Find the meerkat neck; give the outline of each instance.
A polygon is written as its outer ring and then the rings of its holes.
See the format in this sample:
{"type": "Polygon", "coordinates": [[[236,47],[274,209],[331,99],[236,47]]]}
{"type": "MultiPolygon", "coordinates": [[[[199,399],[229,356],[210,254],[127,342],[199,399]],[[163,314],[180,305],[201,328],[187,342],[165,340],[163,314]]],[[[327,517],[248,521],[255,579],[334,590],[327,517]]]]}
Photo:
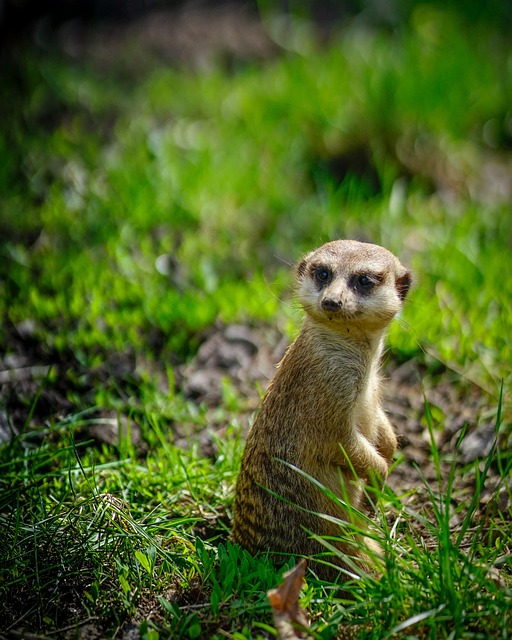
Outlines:
{"type": "Polygon", "coordinates": [[[357,350],[364,354],[365,358],[378,362],[383,351],[386,329],[382,329],[370,330],[366,327],[361,327],[354,323],[351,326],[331,328],[324,324],[320,324],[306,315],[302,329],[303,333],[316,335],[322,338],[330,346],[352,351],[357,350]]]}

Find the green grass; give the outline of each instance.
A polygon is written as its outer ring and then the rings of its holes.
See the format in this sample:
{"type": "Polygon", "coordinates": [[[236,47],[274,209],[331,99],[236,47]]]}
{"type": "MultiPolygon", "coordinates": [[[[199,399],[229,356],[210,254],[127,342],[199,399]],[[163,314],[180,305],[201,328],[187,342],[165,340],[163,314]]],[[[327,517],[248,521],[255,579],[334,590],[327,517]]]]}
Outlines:
{"type": "MultiPolygon", "coordinates": [[[[73,606],[81,610],[80,622],[94,621],[111,631],[142,610],[153,612],[143,626],[149,637],[225,637],[224,631],[236,638],[266,637],[271,624],[265,593],[279,581],[279,574],[265,558],[253,558],[226,540],[227,522],[241,450],[239,430],[232,426],[223,438],[214,437],[217,453],[214,461],[203,458],[195,446],[187,452],[171,444],[159,423],[152,421],[150,450],[143,464],[134,457],[130,440],[120,441],[117,448],[100,452],[78,443],[75,436],[88,417],[79,414],[43,433],[27,431],[2,450],[1,477],[2,575],[1,592],[9,595],[1,615],[17,628],[43,628],[49,636],[68,626],[73,606]]],[[[457,527],[452,527],[455,475],[460,472],[454,462],[445,478],[433,434],[435,426],[426,405],[426,414],[432,435],[432,453],[440,483],[434,487],[423,481],[430,497],[420,510],[407,505],[407,499],[386,489],[369,489],[369,497],[379,514],[377,536],[384,549],[385,576],[380,581],[366,577],[346,583],[351,599],[340,599],[329,585],[310,580],[302,599],[313,618],[312,636],[321,639],[336,637],[340,625],[355,627],[359,638],[388,638],[406,629],[410,638],[510,637],[510,513],[500,513],[491,500],[484,516],[478,507],[491,464],[499,468],[499,481],[494,488],[495,497],[504,487],[511,499],[509,480],[512,458],[495,445],[483,465],[468,466],[464,473],[475,476],[473,498],[460,506],[464,516],[457,527]]]]}
{"type": "Polygon", "coordinates": [[[430,460],[437,470],[437,481],[419,478],[416,490],[370,492],[384,535],[386,578],[357,580],[347,586],[354,600],[343,601],[326,585],[310,580],[302,600],[312,617],[313,638],[331,638],[355,625],[358,638],[510,638],[511,561],[510,426],[511,359],[510,193],[495,198],[478,179],[490,162],[510,162],[510,101],[512,90],[509,37],[487,25],[466,24],[454,13],[424,4],[396,34],[350,26],[324,49],[316,45],[307,27],[279,33],[284,50],[275,60],[227,69],[219,62],[196,72],[158,63],[131,77],[117,67],[99,69],[92,58],[72,62],[57,51],[24,50],[0,81],[13,106],[0,105],[0,352],[4,368],[38,364],[51,367],[38,384],[12,383],[0,397],[1,419],[18,434],[0,447],[0,631],[25,629],[50,636],[88,620],[112,635],[129,619],[139,625],[142,638],[271,638],[274,632],[265,593],[280,581],[280,573],[264,558],[253,558],[227,541],[234,485],[243,447],[241,423],[248,402],[226,381],[223,403],[213,411],[184,398],[176,381],[176,366],[190,359],[215,321],[275,325],[291,338],[298,327],[298,313],[289,295],[291,262],[320,243],[338,237],[363,237],[387,246],[414,269],[416,288],[389,336],[390,358],[399,363],[414,358],[427,377],[444,363],[456,388],[467,378],[489,393],[473,427],[496,416],[497,443],[486,459],[463,465],[454,453],[447,462],[435,443],[446,425],[434,421],[427,402],[423,420],[432,437],[430,460]],[[97,443],[90,436],[90,426],[118,427],[115,443],[97,443]],[[199,434],[212,429],[213,456],[201,450],[199,434]],[[175,446],[173,431],[189,433],[188,450],[175,446]],[[366,158],[362,169],[350,163],[354,155],[366,158]],[[217,424],[228,425],[222,437],[214,433],[217,424]]]}
{"type": "Polygon", "coordinates": [[[451,15],[418,12],[412,27],[401,39],[353,31],[325,51],[314,51],[306,57],[292,54],[233,76],[216,67],[197,75],[160,67],[127,89],[87,65],[67,64],[54,56],[30,61],[21,68],[38,87],[22,107],[24,123],[4,133],[6,150],[14,134],[24,174],[21,183],[9,162],[2,168],[4,184],[14,183],[2,205],[4,222],[10,230],[14,210],[30,228],[20,240],[3,245],[3,316],[13,323],[34,317],[37,337],[58,351],[70,348],[89,363],[101,351],[139,347],[147,353],[147,336],[158,334],[170,351],[189,354],[198,333],[218,316],[225,320],[271,318],[278,312],[263,277],[266,270],[270,283],[285,266],[278,260],[295,261],[302,251],[334,236],[365,236],[381,242],[411,262],[419,277],[418,302],[409,304],[404,314],[415,334],[392,334],[391,344],[407,354],[418,350],[417,340],[434,345],[440,356],[466,369],[474,367],[478,382],[494,388],[511,374],[503,364],[511,357],[509,317],[501,311],[511,293],[510,279],[499,276],[507,271],[509,241],[507,203],[447,202],[422,190],[422,181],[432,179],[426,165],[405,188],[400,179],[404,169],[395,149],[408,156],[423,142],[466,179],[485,161],[484,129],[490,121],[505,131],[512,80],[506,61],[506,41],[499,48],[487,31],[469,38],[451,15]],[[324,165],[355,147],[367,149],[381,183],[381,192],[369,198],[362,181],[352,175],[338,185],[324,165]],[[174,267],[164,275],[154,268],[157,257],[171,253],[174,267]],[[55,112],[65,114],[41,132],[35,125],[55,112]],[[460,287],[461,279],[470,279],[471,285],[460,287]],[[30,241],[40,239],[29,251],[30,241]]]}

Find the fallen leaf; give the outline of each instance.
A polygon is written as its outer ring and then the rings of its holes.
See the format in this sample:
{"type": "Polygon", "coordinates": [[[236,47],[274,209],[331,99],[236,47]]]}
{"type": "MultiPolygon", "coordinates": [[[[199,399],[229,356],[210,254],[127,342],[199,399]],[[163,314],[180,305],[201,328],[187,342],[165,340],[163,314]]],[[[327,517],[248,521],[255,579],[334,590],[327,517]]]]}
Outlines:
{"type": "Polygon", "coordinates": [[[278,635],[279,640],[296,640],[297,638],[308,639],[307,630],[309,626],[305,612],[299,606],[299,598],[300,592],[304,583],[304,578],[306,567],[306,559],[301,559],[294,568],[284,574],[283,581],[278,587],[267,592],[267,596],[271,606],[275,625],[278,635]]]}

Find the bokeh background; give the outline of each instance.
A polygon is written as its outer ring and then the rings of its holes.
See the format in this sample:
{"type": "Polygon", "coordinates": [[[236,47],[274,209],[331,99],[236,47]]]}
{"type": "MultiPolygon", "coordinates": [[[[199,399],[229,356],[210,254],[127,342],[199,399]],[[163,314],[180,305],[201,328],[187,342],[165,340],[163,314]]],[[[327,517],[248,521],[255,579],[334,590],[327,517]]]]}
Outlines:
{"type": "MultiPolygon", "coordinates": [[[[385,363],[387,407],[401,435],[403,459],[390,482],[397,492],[414,492],[420,509],[431,497],[417,470],[433,484],[455,469],[452,526],[468,530],[460,514],[470,505],[482,515],[491,503],[502,527],[492,543],[510,545],[510,488],[505,486],[511,454],[485,467],[490,482],[478,484],[485,456],[495,456],[494,442],[510,452],[512,183],[512,4],[506,1],[368,2],[170,2],[145,0],[45,1],[2,0],[0,6],[0,434],[3,470],[1,513],[6,628],[19,629],[23,618],[34,631],[62,628],[83,615],[83,602],[102,602],[103,630],[131,618],[141,601],[127,584],[142,566],[128,549],[116,579],[102,576],[97,544],[85,515],[71,551],[65,524],[78,517],[74,497],[90,496],[91,478],[98,483],[95,494],[122,497],[140,528],[147,518],[160,530],[146,510],[170,507],[189,522],[178,526],[190,554],[207,566],[207,550],[192,546],[193,534],[226,536],[241,441],[276,362],[300,325],[300,311],[293,299],[291,267],[303,253],[333,238],[348,237],[383,244],[414,270],[415,286],[400,318],[391,329],[385,363]],[[87,576],[75,584],[74,614],[61,603],[67,587],[54,576],[62,557],[70,558],[71,574],[87,576]],[[189,452],[188,465],[199,469],[196,490],[185,499],[180,492],[185,475],[169,442],[189,452]],[[48,564],[33,565],[39,535],[48,541],[48,564]],[[109,579],[122,583],[123,600],[112,599],[109,579]],[[35,591],[28,582],[41,574],[45,586],[35,591]],[[220,454],[224,435],[237,445],[220,454]],[[484,498],[474,502],[475,481],[484,498]],[[112,471],[95,474],[95,464],[112,471]],[[150,467],[155,485],[146,485],[150,467]],[[15,555],[21,543],[28,553],[15,555]]],[[[174,611],[184,629],[205,629],[202,619],[187,623],[174,611]]],[[[104,512],[121,509],[115,501],[102,502],[104,512]]]]}

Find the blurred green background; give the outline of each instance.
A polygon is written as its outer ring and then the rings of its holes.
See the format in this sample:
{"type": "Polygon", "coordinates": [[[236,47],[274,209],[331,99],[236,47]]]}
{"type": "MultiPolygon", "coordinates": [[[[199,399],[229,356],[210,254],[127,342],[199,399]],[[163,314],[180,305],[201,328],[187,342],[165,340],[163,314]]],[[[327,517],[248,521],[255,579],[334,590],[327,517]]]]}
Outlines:
{"type": "MultiPolygon", "coordinates": [[[[275,12],[283,7],[269,2],[247,12],[249,22],[257,21],[263,48],[255,56],[241,30],[239,49],[224,35],[200,57],[200,39],[179,58],[152,48],[151,31],[111,23],[101,31],[94,21],[49,26],[41,20],[4,46],[0,143],[1,339],[8,353],[12,336],[29,336],[42,360],[53,360],[64,353],[89,367],[113,351],[143,352],[152,359],[185,359],[196,350],[199,332],[217,319],[255,322],[293,313],[277,301],[289,285],[288,266],[305,251],[335,237],[354,237],[384,244],[412,266],[417,276],[416,292],[404,313],[405,327],[392,330],[390,346],[403,359],[419,353],[422,346],[495,394],[502,377],[510,386],[510,302],[512,86],[509,3],[379,3],[350,3],[333,18],[315,20],[315,4],[290,3],[287,16],[275,12]]],[[[226,7],[209,4],[211,15],[226,7]]],[[[205,32],[216,28],[213,18],[205,32]]]]}

